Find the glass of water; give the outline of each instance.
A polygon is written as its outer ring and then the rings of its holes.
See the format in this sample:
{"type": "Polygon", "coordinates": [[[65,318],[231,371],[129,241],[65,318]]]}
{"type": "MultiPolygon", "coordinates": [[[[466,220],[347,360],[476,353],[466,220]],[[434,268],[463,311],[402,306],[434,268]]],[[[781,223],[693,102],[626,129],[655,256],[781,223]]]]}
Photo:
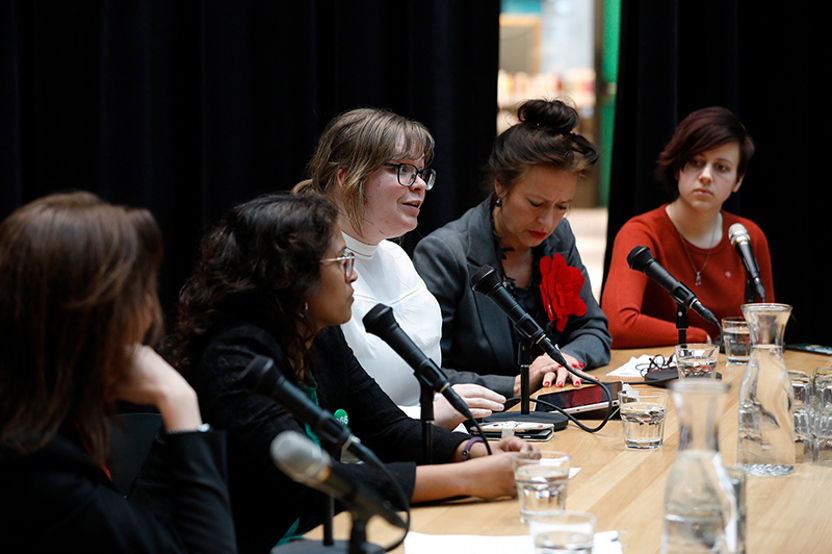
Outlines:
{"type": "Polygon", "coordinates": [[[596,518],[592,513],[575,511],[562,511],[554,514],[534,514],[528,518],[530,533],[533,539],[535,554],[591,554],[593,550],[593,545],[596,522],[596,518]]]}
{"type": "Polygon", "coordinates": [[[721,320],[724,340],[726,360],[729,365],[743,365],[748,363],[751,350],[751,342],[749,328],[748,324],[744,317],[728,317],[721,320]]]}
{"type": "Polygon", "coordinates": [[[795,463],[809,462],[813,461],[813,444],[810,407],[809,409],[812,387],[812,381],[810,376],[805,372],[793,370],[788,370],[788,374],[794,393],[795,451],[795,463]]]}
{"type": "Polygon", "coordinates": [[[702,378],[715,378],[718,352],[718,346],[713,344],[695,343],[677,345],[675,348],[677,367],[680,379],[693,377],[702,378]]]}
{"type": "Polygon", "coordinates": [[[528,521],[528,517],[533,514],[561,512],[565,506],[571,460],[571,455],[562,452],[546,451],[535,451],[533,452],[519,452],[512,454],[512,463],[517,490],[521,519],[528,521]]]}
{"type": "Polygon", "coordinates": [[[645,450],[652,450],[660,448],[663,443],[663,433],[667,410],[667,402],[668,396],[666,391],[653,389],[649,390],[641,390],[629,388],[619,392],[619,407],[624,433],[625,445],[628,449],[645,450]]]}

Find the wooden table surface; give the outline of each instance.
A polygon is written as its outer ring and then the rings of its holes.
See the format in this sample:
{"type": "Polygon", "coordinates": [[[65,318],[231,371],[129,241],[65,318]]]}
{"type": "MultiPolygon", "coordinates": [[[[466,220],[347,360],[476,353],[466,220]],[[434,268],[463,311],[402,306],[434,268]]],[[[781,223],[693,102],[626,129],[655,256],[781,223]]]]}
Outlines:
{"type": "MultiPolygon", "coordinates": [[[[663,518],[663,499],[667,476],[678,446],[678,425],[674,405],[670,400],[662,448],[654,451],[635,451],[624,448],[621,422],[613,419],[598,433],[587,433],[571,423],[547,442],[535,443],[541,450],[559,450],[572,454],[572,466],[582,469],[570,480],[566,508],[591,512],[598,517],[597,531],[618,530],[627,553],[648,554],[659,552],[663,518]]],[[[801,462],[792,475],[779,477],[747,476],[747,552],[755,554],[832,553],[832,468],[801,462]]],[[[430,534],[514,535],[529,533],[527,526],[520,521],[517,499],[490,501],[468,499],[441,504],[412,507],[410,530],[430,534]]],[[[726,365],[724,355],[720,355],[718,370],[730,387],[719,429],[721,454],[726,465],[733,465],[736,461],[738,387],[746,366],[726,365]]],[[[610,365],[590,372],[596,379],[611,380],[606,374],[627,362],[633,356],[672,353],[672,348],[656,348],[647,350],[615,350],[610,365]]],[[[814,368],[832,365],[832,357],[786,350],[786,367],[811,373],[814,368]]],[[[394,544],[402,532],[373,517],[368,528],[368,541],[384,546],[394,544]]],[[[346,513],[335,518],[335,537],[348,537],[351,521],[346,513]]],[[[309,537],[321,537],[317,529],[309,537]]],[[[400,546],[392,552],[404,553],[400,546]]]]}

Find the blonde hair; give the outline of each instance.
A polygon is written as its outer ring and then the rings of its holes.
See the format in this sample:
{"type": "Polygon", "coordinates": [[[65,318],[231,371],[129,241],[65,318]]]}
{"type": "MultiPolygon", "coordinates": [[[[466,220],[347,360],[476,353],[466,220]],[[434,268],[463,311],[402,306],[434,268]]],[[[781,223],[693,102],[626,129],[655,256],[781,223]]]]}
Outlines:
{"type": "Polygon", "coordinates": [[[365,216],[366,200],[364,184],[368,176],[391,160],[424,158],[426,166],[432,161],[435,143],[428,129],[421,124],[398,115],[388,110],[372,108],[357,108],[339,115],[329,122],[321,136],[315,153],[307,167],[307,173],[310,178],[297,184],[292,190],[295,194],[317,193],[326,195],[338,205],[340,210],[350,221],[355,229],[361,232],[365,216]],[[341,187],[338,186],[338,172],[346,169],[346,175],[341,187]]]}

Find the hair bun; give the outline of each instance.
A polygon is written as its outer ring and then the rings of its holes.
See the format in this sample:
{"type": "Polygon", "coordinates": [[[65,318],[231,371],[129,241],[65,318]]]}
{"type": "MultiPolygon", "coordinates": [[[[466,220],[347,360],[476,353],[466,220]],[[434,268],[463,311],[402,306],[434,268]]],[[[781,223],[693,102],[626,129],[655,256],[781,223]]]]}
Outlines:
{"type": "Polygon", "coordinates": [[[520,121],[539,127],[544,127],[557,134],[568,134],[574,129],[580,119],[576,110],[572,107],[559,100],[550,101],[542,99],[533,99],[525,102],[518,108],[518,117],[520,121]]]}

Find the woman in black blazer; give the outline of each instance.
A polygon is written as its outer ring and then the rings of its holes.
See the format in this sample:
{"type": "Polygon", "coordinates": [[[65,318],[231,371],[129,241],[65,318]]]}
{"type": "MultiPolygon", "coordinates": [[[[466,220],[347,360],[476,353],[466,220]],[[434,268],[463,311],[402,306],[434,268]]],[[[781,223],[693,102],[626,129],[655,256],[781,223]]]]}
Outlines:
{"type": "MultiPolygon", "coordinates": [[[[489,161],[493,195],[454,221],[428,235],[417,244],[413,261],[419,274],[439,302],[443,317],[442,342],[443,365],[456,370],[496,375],[518,375],[518,339],[511,321],[490,299],[471,290],[470,279],[484,264],[494,267],[501,280],[524,309],[546,330],[552,342],[560,346],[565,359],[576,373],[606,364],[609,360],[611,339],[606,318],[592,294],[589,279],[575,244],[575,238],[564,216],[570,207],[579,178],[591,168],[598,156],[595,146],[573,130],[579,119],[576,110],[559,101],[529,100],[519,108],[520,121],[497,137],[489,161]]],[[[530,377],[532,390],[548,385],[563,386],[568,376],[578,386],[581,379],[540,351],[531,352],[530,377]]],[[[519,377],[515,383],[515,397],[520,395],[519,377]]]]}
{"type": "MultiPolygon", "coordinates": [[[[516,494],[510,458],[505,452],[532,448],[515,436],[492,446],[495,455],[489,457],[479,438],[434,428],[434,465],[416,465],[424,462],[420,422],[405,415],[365,372],[346,343],[339,326],[350,319],[354,280],[353,259],[337,226],[338,208],[323,196],[273,194],[236,206],[203,241],[200,261],[181,292],[178,319],[171,341],[171,358],[198,392],[203,413],[209,423],[229,433],[229,481],[240,552],[263,552],[304,533],[322,521],[322,495],[293,481],[276,468],[270,456],[270,442],[283,431],[296,431],[317,442],[318,437],[282,405],[250,391],[242,376],[250,362],[258,355],[274,360],[276,367],[313,402],[332,413],[341,411],[352,431],[386,463],[411,501],[426,501],[467,494],[487,498],[516,494]],[[470,459],[466,464],[447,463],[470,459]]],[[[392,500],[397,499],[383,475],[367,464],[343,464],[341,470],[392,500]]],[[[329,452],[337,461],[341,452],[329,452]]]]}
{"type": "Polygon", "coordinates": [[[88,193],[49,195],[17,209],[0,226],[0,336],[5,337],[0,353],[0,550],[5,553],[74,551],[92,553],[236,552],[223,459],[225,444],[221,433],[204,430],[195,392],[178,373],[142,341],[160,328],[161,318],[155,282],[162,255],[162,238],[150,212],[110,205],[88,193]],[[108,475],[108,416],[114,415],[116,399],[155,406],[161,414],[166,430],[162,452],[168,461],[172,514],[163,520],[126,500],[114,487],[108,475]]]}

